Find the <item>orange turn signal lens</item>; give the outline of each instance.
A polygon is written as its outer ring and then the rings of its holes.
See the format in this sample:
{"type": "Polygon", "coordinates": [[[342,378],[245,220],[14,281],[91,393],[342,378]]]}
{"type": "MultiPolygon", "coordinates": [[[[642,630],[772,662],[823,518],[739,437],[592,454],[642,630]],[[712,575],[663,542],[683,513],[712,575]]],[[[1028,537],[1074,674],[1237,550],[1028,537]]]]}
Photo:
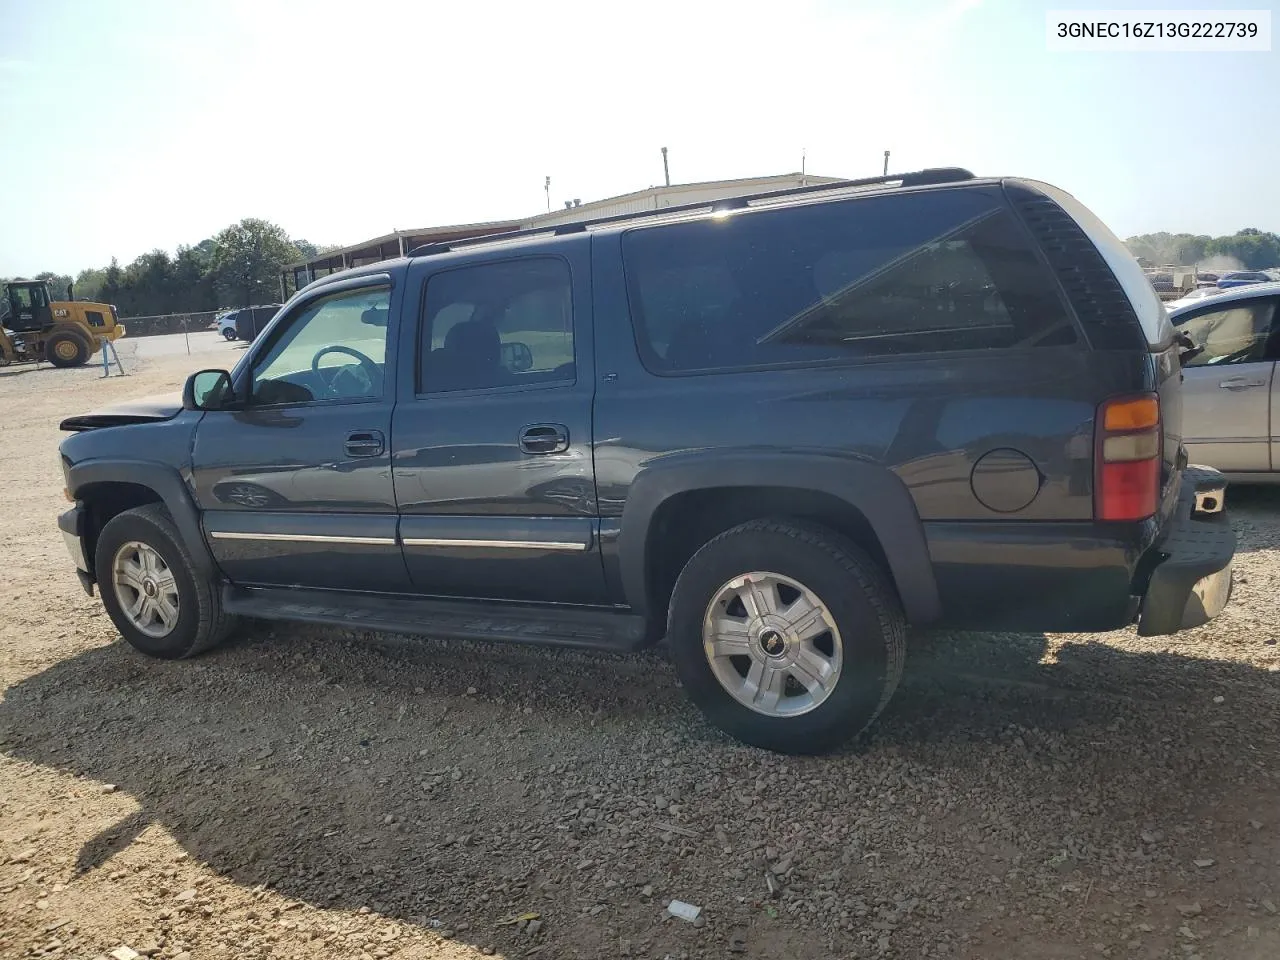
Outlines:
{"type": "Polygon", "coordinates": [[[1159,403],[1157,397],[1149,396],[1130,399],[1110,401],[1105,405],[1104,416],[1104,430],[1108,432],[1140,430],[1156,426],[1159,421],[1159,403]]]}

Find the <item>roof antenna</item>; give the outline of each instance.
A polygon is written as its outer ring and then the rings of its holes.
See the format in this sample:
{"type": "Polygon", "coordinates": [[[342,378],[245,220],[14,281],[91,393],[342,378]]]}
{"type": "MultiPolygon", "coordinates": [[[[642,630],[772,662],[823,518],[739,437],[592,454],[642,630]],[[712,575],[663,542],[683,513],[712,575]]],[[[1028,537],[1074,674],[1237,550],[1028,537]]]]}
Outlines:
{"type": "Polygon", "coordinates": [[[663,160],[665,184],[668,188],[671,185],[670,180],[668,162],[668,149],[664,145],[661,149],[663,160]]]}
{"type": "Polygon", "coordinates": [[[885,149],[884,154],[884,158],[883,175],[887,177],[888,164],[889,166],[890,150],[885,149]]]}
{"type": "Polygon", "coordinates": [[[550,205],[550,201],[549,190],[551,181],[551,177],[548,175],[545,179],[544,189],[546,193],[546,200],[547,212],[549,213],[551,208],[550,205]]]}

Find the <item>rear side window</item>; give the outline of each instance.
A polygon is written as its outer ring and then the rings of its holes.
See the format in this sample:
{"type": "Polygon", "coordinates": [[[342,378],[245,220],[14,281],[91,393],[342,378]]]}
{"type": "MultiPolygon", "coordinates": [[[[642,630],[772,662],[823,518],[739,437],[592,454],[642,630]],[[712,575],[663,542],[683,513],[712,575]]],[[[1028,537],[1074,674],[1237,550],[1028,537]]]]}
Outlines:
{"type": "Polygon", "coordinates": [[[973,190],[887,196],[761,212],[628,232],[623,237],[624,256],[637,342],[646,366],[658,373],[841,361],[942,351],[1055,346],[1074,343],[1077,336],[1058,295],[1055,282],[1028,246],[1025,236],[997,195],[973,190]]]}
{"type": "Polygon", "coordinates": [[[429,278],[426,291],[418,376],[418,393],[434,393],[575,380],[571,277],[567,263],[557,258],[540,257],[475,265],[446,271],[429,278]]]}

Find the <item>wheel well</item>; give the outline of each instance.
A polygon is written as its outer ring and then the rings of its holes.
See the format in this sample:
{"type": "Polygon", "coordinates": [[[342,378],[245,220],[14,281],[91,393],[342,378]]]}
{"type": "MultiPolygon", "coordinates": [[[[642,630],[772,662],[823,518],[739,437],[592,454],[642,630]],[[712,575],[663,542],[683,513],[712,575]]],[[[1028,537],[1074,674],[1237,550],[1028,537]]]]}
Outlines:
{"type": "Polygon", "coordinates": [[[97,541],[101,531],[110,520],[124,511],[150,503],[163,503],[162,497],[154,490],[141,484],[111,481],[90,484],[77,491],[77,497],[84,505],[86,513],[86,525],[84,534],[86,559],[92,572],[97,541]]]}
{"type": "Polygon", "coordinates": [[[841,534],[861,547],[879,564],[892,584],[893,576],[880,543],[864,514],[849,503],[833,495],[817,491],[783,487],[727,487],[694,490],[673,496],[661,504],[648,531],[646,549],[646,586],[650,608],[665,629],[665,614],[676,579],[686,563],[701,546],[722,532],[751,520],[766,518],[798,520],[820,525],[841,534]]]}

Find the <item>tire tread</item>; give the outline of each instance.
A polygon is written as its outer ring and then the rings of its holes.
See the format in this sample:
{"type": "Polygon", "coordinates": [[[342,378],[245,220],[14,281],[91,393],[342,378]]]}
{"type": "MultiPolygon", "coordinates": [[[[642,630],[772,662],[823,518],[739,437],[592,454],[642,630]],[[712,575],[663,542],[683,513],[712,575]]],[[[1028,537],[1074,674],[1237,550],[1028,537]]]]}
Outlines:
{"type": "Polygon", "coordinates": [[[226,639],[236,625],[237,618],[223,609],[217,583],[202,581],[196,573],[197,569],[169,511],[162,503],[152,503],[126,510],[111,519],[108,525],[121,517],[140,519],[157,527],[175,547],[195,586],[195,600],[197,607],[197,625],[194,639],[189,647],[177,655],[178,660],[194,657],[216,646],[226,639]]]}
{"type": "Polygon", "coordinates": [[[830,749],[839,741],[856,739],[866,732],[890,701],[901,680],[905,665],[907,642],[906,619],[896,591],[879,564],[857,543],[837,532],[813,522],[776,518],[762,518],[745,522],[722,532],[708,541],[694,553],[677,579],[668,610],[668,636],[674,635],[675,625],[672,620],[685,574],[705,552],[720,549],[725,542],[744,536],[764,534],[785,537],[825,554],[832,563],[858,585],[873,613],[886,646],[885,675],[880,700],[863,724],[855,731],[841,733],[836,741],[812,745],[820,750],[830,749]]]}

